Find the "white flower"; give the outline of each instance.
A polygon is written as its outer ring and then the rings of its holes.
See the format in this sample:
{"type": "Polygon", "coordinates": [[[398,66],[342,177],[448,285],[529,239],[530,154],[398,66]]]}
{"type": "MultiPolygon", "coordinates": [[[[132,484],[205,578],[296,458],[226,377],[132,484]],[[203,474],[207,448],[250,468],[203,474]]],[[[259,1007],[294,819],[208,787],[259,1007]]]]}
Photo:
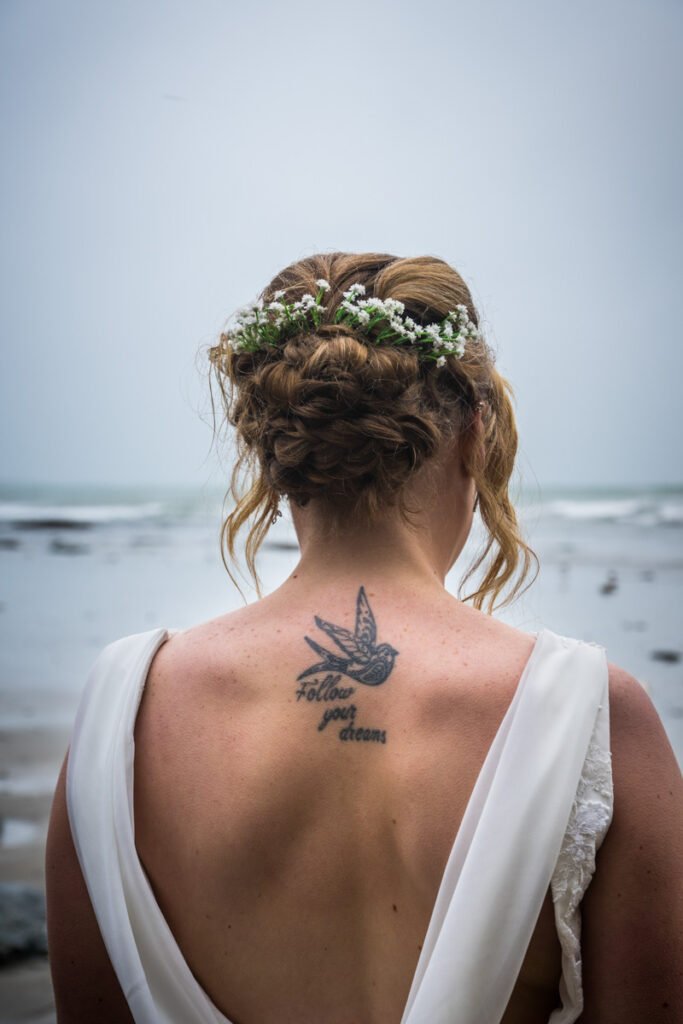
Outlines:
{"type": "MultiPolygon", "coordinates": [[[[404,316],[405,304],[396,299],[362,298],[366,290],[360,282],[356,282],[345,292],[339,307],[341,314],[338,319],[345,319],[361,329],[384,320],[382,334],[394,344],[420,343],[420,354],[433,358],[439,368],[447,363],[447,354],[459,358],[463,356],[468,338],[481,336],[478,327],[469,317],[466,306],[462,303],[447,313],[442,321],[422,326],[409,316],[404,316]]],[[[329,282],[322,278],[315,281],[318,289],[316,296],[306,293],[295,303],[280,302],[286,293],[282,289],[275,292],[272,300],[266,303],[261,299],[240,309],[235,315],[237,326],[227,332],[225,347],[237,351],[253,352],[276,344],[278,339],[273,331],[282,331],[285,337],[293,324],[299,328],[314,320],[318,324],[320,315],[328,308],[320,302],[322,295],[331,289],[329,282]]]]}
{"type": "Polygon", "coordinates": [[[364,295],[366,290],[364,285],[358,282],[351,285],[347,292],[343,293],[345,297],[351,298],[357,294],[360,295],[364,295]]]}

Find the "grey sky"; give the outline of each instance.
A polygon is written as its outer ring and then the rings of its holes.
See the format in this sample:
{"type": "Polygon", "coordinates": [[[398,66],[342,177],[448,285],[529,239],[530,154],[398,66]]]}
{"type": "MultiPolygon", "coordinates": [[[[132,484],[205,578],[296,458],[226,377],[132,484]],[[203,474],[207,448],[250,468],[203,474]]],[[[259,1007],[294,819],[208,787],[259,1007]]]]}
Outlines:
{"type": "Polygon", "coordinates": [[[681,482],[682,276],[683,4],[677,0],[584,0],[576,2],[347,2],[341,7],[306,2],[272,3],[3,0],[0,10],[2,269],[0,280],[2,480],[203,482],[210,472],[207,386],[194,358],[236,307],[249,301],[282,265],[317,250],[381,250],[401,255],[436,254],[454,263],[471,286],[501,370],[515,386],[521,441],[520,473],[531,484],[681,482]]]}

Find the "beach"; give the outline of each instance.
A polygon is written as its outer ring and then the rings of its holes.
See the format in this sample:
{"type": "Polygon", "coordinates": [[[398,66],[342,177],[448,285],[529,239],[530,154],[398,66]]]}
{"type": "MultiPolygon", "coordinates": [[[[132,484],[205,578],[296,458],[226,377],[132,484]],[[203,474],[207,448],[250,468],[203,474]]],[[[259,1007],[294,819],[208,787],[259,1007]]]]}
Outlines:
{"type": "MultiPolygon", "coordinates": [[[[180,630],[241,606],[245,602],[223,567],[218,549],[222,497],[214,490],[17,487],[0,487],[0,1002],[0,1021],[54,1021],[46,955],[43,902],[44,844],[51,797],[87,672],[100,650],[113,639],[161,626],[180,630]]],[[[493,614],[528,633],[547,627],[560,634],[600,643],[606,648],[608,660],[624,667],[648,688],[680,764],[683,753],[683,489],[547,491],[519,496],[517,504],[525,538],[539,556],[541,568],[537,581],[514,604],[493,614]]],[[[299,552],[291,523],[285,515],[273,529],[258,559],[265,594],[280,584],[296,564],[299,552]]],[[[468,544],[447,580],[448,590],[457,595],[459,580],[484,539],[477,520],[468,544]]],[[[246,600],[255,599],[253,587],[244,582],[246,600]]],[[[474,590],[479,573],[463,592],[474,590]]]]}

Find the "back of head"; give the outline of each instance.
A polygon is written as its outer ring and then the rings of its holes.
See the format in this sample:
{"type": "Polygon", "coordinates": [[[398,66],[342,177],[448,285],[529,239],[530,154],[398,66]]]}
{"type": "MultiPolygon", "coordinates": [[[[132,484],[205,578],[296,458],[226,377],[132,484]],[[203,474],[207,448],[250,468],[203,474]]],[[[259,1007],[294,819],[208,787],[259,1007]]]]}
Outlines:
{"type": "Polygon", "coordinates": [[[301,506],[314,501],[329,524],[376,521],[394,507],[404,515],[407,484],[449,444],[457,444],[463,470],[475,479],[481,516],[489,531],[488,545],[467,573],[467,578],[483,561],[495,540],[500,548],[480,588],[471,596],[479,608],[488,592],[493,600],[514,573],[522,551],[525,571],[508,601],[518,590],[533,554],[521,539],[507,490],[517,451],[517,433],[510,398],[513,389],[496,371],[493,354],[480,332],[473,330],[459,358],[424,358],[419,346],[382,340],[382,323],[359,324],[339,317],[354,284],[372,299],[398,302],[414,329],[429,328],[459,308],[478,329],[479,319],[469,291],[461,276],[446,261],[430,256],[403,258],[385,254],[334,253],[310,256],[285,268],[262,290],[258,304],[302,302],[325,286],[324,305],[313,319],[299,329],[286,331],[278,343],[245,349],[231,347],[227,331],[210,353],[228,424],[237,429],[238,455],[231,487],[236,506],[224,523],[222,535],[233,558],[237,532],[250,517],[254,520],[247,545],[247,560],[254,573],[254,557],[282,496],[301,506]],[[484,440],[478,444],[474,424],[478,409],[483,409],[484,440]],[[244,468],[253,476],[244,494],[239,486],[244,468]]]}

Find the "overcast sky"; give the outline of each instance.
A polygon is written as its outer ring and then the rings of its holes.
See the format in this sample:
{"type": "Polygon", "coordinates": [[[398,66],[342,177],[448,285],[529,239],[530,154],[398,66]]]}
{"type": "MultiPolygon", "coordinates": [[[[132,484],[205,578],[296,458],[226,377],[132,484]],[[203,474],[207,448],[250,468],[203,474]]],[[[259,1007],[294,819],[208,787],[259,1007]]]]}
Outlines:
{"type": "Polygon", "coordinates": [[[679,0],[502,0],[315,3],[122,0],[0,0],[2,235],[0,429],[3,441],[0,481],[205,482],[215,471],[204,363],[196,353],[213,341],[230,312],[249,301],[280,267],[311,252],[335,249],[437,255],[453,263],[470,285],[500,369],[514,385],[521,438],[520,473],[531,484],[682,483],[683,282],[682,265],[683,3],[679,0]]]}

